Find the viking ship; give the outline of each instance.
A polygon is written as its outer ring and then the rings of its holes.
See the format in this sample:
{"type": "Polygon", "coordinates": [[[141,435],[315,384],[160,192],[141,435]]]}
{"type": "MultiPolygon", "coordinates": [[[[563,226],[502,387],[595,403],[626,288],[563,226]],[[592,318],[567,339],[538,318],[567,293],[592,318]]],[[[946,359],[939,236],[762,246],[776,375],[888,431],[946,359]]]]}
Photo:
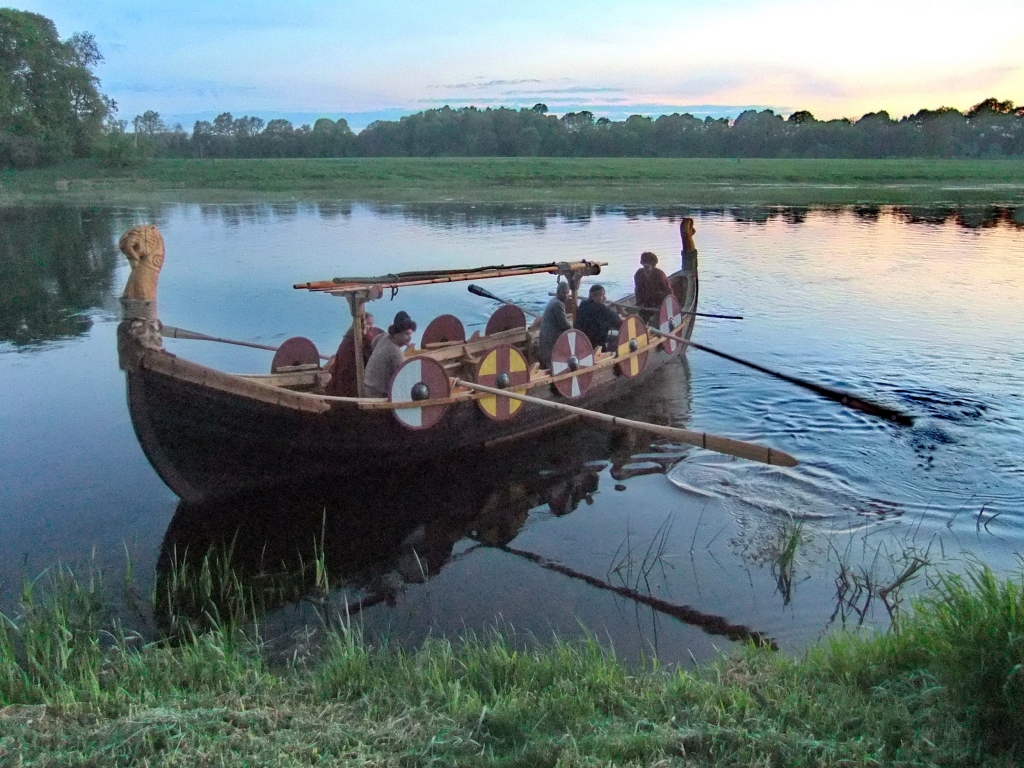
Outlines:
{"type": "MultiPolygon", "coordinates": [[[[425,328],[418,349],[411,349],[392,379],[388,398],[366,396],[362,386],[365,304],[400,288],[536,274],[556,275],[570,286],[569,309],[575,306],[582,278],[599,274],[604,262],[584,261],[406,273],[297,284],[294,288],[346,298],[351,314],[357,393],[353,396],[327,395],[330,375],[313,343],[296,337],[280,345],[269,374],[243,375],[222,372],[167,352],[161,339],[167,336],[206,337],[161,324],[156,306],[158,276],[165,256],[162,236],[152,224],[132,228],[122,236],[120,246],[133,268],[122,297],[122,321],[118,328],[119,362],[126,375],[130,417],[144,452],[160,477],[183,501],[196,502],[252,488],[293,484],[307,479],[373,473],[400,463],[412,471],[494,451],[505,452],[582,416],[604,416],[595,410],[624,397],[639,397],[652,374],[682,353],[693,329],[698,297],[697,253],[692,219],[682,220],[681,267],[668,276],[673,291],[658,308],[636,308],[633,295],[616,302],[631,309],[621,323],[616,341],[595,350],[582,332],[570,328],[555,343],[549,367],[541,367],[536,347],[538,324],[529,325],[523,309],[506,303],[491,316],[484,333],[466,337],[462,324],[453,315],[440,315],[425,328]]],[[[752,444],[669,427],[622,421],[620,425],[643,428],[707,448],[770,463],[795,464],[791,456],[752,444]]]]}

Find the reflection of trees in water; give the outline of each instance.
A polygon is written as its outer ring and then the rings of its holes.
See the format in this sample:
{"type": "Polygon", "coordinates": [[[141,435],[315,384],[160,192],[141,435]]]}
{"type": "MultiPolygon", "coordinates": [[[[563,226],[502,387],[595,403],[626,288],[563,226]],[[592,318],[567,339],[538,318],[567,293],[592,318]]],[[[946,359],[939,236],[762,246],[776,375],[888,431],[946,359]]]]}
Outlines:
{"type": "Polygon", "coordinates": [[[405,219],[445,228],[489,226],[502,226],[544,228],[551,222],[583,223],[608,215],[618,215],[630,220],[650,218],[675,222],[684,217],[727,218],[739,223],[758,224],[780,221],[790,224],[804,224],[810,216],[839,219],[851,212],[860,220],[867,223],[878,222],[884,213],[890,213],[906,224],[939,225],[949,223],[968,229],[1001,227],[1024,229],[1024,207],[990,206],[951,207],[947,206],[883,206],[879,205],[795,206],[762,205],[702,206],[637,206],[581,205],[428,203],[424,204],[373,204],[370,209],[376,214],[385,217],[399,216],[405,219]]]}
{"type": "Polygon", "coordinates": [[[975,206],[963,207],[941,206],[895,206],[859,205],[855,206],[739,206],[691,209],[683,212],[673,210],[669,212],[658,210],[651,212],[657,217],[675,219],[682,215],[695,215],[728,217],[737,222],[756,224],[766,224],[771,221],[781,221],[791,224],[804,224],[809,214],[825,218],[839,218],[850,212],[864,223],[877,223],[887,211],[902,223],[916,225],[943,225],[949,223],[968,229],[1003,227],[1013,229],[1024,229],[1024,209],[1004,206],[975,206]]]}
{"type": "Polygon", "coordinates": [[[895,207],[894,212],[901,221],[913,224],[928,224],[937,225],[952,222],[961,227],[970,229],[989,228],[1004,228],[1024,230],[1024,208],[1016,208],[1004,206],[967,207],[963,208],[941,207],[895,207]]]}
{"type": "Polygon", "coordinates": [[[352,203],[341,201],[328,201],[306,202],[285,201],[281,202],[199,204],[200,217],[205,224],[221,224],[233,228],[248,224],[270,224],[276,221],[287,221],[302,216],[315,216],[321,219],[329,220],[351,216],[352,203]]]}
{"type": "Polygon", "coordinates": [[[606,209],[587,205],[560,205],[489,203],[468,204],[464,203],[419,203],[415,204],[373,204],[370,209],[377,215],[386,217],[399,216],[407,220],[426,223],[437,227],[452,228],[487,226],[510,226],[517,227],[528,226],[538,229],[544,229],[550,220],[559,220],[573,222],[587,222],[595,215],[601,215],[606,209]]]}
{"type": "Polygon", "coordinates": [[[0,208],[0,341],[22,346],[83,334],[91,325],[91,319],[82,313],[104,304],[112,292],[114,275],[120,257],[116,244],[122,224],[108,209],[55,207],[0,208]]]}

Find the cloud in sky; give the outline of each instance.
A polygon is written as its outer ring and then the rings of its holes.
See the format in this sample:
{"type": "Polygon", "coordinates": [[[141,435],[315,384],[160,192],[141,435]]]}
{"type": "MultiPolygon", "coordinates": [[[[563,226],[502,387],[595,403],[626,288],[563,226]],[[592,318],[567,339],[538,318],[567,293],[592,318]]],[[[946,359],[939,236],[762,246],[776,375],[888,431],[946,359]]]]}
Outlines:
{"type": "Polygon", "coordinates": [[[895,116],[944,104],[965,108],[989,95],[1024,101],[1024,4],[1018,0],[864,0],[855,4],[833,0],[724,0],[714,4],[687,0],[476,2],[437,0],[432,2],[293,0],[251,0],[243,5],[212,0],[186,7],[150,0],[27,0],[21,7],[54,18],[62,35],[92,31],[107,59],[98,70],[105,91],[120,103],[123,118],[151,108],[170,115],[230,111],[240,114],[300,113],[349,114],[421,109],[425,104],[520,106],[531,100],[578,106],[664,106],[666,112],[685,104],[757,105],[810,110],[820,117],[855,116],[884,108],[895,116]]]}

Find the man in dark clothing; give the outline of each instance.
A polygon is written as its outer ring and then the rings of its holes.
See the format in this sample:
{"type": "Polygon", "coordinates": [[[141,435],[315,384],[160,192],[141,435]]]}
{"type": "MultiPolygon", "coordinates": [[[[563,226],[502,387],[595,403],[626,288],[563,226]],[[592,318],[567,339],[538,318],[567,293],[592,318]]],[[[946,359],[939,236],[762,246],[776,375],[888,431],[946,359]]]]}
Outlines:
{"type": "Polygon", "coordinates": [[[590,341],[594,348],[603,347],[607,349],[609,345],[608,337],[610,331],[618,329],[621,319],[618,313],[606,304],[606,292],[602,285],[592,285],[589,290],[589,298],[581,302],[574,323],[575,328],[584,333],[590,341]]]}
{"type": "Polygon", "coordinates": [[[542,366],[550,369],[552,348],[562,332],[571,328],[566,312],[566,302],[570,293],[568,283],[558,282],[556,294],[548,303],[542,315],[539,338],[539,354],[542,366]]]}
{"type": "Polygon", "coordinates": [[[673,292],[666,274],[656,266],[658,262],[657,256],[651,252],[643,252],[640,258],[641,267],[634,275],[635,300],[636,304],[641,310],[641,315],[646,321],[650,321],[652,315],[656,316],[664,299],[673,292]]]}

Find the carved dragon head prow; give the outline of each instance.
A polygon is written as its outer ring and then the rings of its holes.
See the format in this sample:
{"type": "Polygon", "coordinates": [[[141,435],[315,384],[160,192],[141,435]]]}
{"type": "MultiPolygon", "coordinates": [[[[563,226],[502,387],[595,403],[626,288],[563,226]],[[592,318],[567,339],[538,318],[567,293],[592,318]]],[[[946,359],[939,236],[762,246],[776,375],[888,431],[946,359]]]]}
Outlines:
{"type": "Polygon", "coordinates": [[[694,219],[689,217],[683,217],[680,223],[680,233],[682,241],[682,251],[684,254],[697,252],[693,237],[695,233],[694,219]]]}
{"type": "Polygon", "coordinates": [[[119,242],[119,247],[128,260],[131,268],[131,274],[126,283],[122,298],[137,301],[156,301],[159,274],[165,260],[165,247],[163,238],[156,226],[147,224],[132,227],[123,234],[119,242]]]}
{"type": "Polygon", "coordinates": [[[139,225],[129,229],[120,238],[119,247],[129,261],[131,272],[121,297],[122,321],[118,329],[120,361],[123,369],[129,367],[136,358],[134,351],[138,348],[162,351],[161,326],[158,318],[156,302],[159,274],[165,259],[164,239],[155,225],[139,225]]]}

